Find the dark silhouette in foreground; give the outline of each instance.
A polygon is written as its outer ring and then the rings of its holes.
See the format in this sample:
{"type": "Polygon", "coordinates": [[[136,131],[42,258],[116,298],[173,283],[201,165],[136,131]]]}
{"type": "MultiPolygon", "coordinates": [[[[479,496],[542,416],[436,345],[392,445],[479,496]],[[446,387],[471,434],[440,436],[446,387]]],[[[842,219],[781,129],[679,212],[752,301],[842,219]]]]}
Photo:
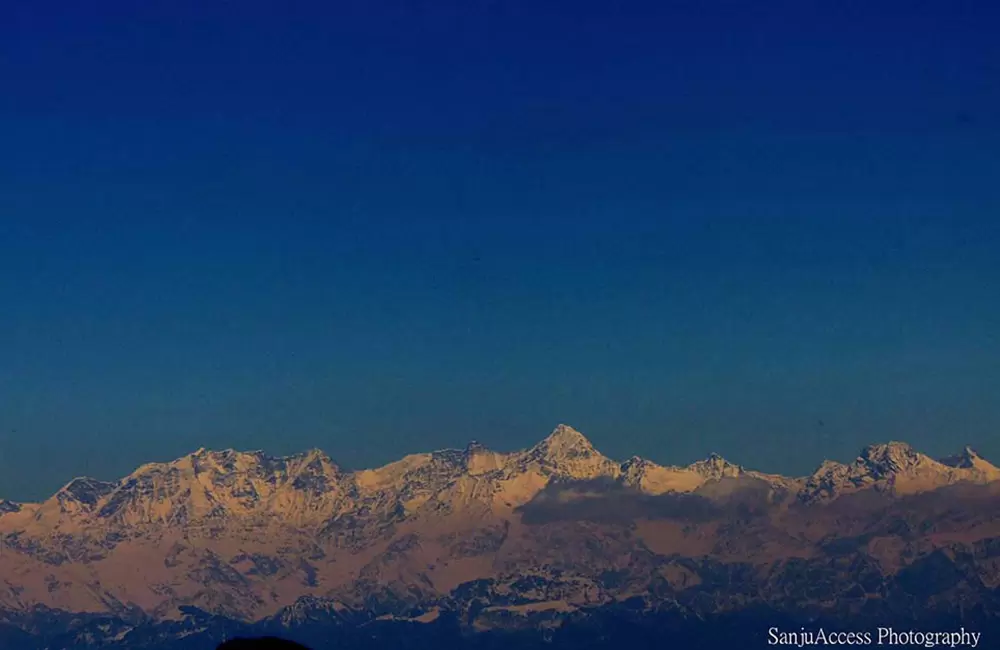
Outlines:
{"type": "Polygon", "coordinates": [[[276,637],[260,637],[258,638],[238,638],[229,640],[219,645],[217,650],[309,650],[306,646],[287,640],[276,637]]]}

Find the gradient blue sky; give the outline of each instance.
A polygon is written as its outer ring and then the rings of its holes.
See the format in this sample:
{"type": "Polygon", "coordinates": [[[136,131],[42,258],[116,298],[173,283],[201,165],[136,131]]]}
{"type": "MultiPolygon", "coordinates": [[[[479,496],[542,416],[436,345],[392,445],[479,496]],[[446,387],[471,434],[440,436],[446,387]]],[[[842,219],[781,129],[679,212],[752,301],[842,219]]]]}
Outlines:
{"type": "Polygon", "coordinates": [[[173,2],[11,3],[0,28],[0,498],[43,498],[76,474],[112,479],[147,461],[171,459],[200,447],[257,448],[282,455],[318,445],[347,467],[376,465],[410,452],[482,442],[504,450],[532,444],[560,421],[575,425],[609,455],[684,464],[714,450],[756,469],[804,474],[826,456],[849,461],[864,444],[900,438],[936,455],[970,444],[1000,461],[1000,9],[995,2],[624,2],[352,0],[331,3],[173,2]]]}

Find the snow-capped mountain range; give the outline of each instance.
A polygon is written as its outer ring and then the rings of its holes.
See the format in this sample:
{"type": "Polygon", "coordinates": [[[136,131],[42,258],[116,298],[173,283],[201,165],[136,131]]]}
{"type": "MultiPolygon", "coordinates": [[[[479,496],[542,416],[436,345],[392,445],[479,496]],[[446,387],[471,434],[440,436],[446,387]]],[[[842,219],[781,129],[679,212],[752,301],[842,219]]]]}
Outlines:
{"type": "MultiPolygon", "coordinates": [[[[258,452],[200,450],[168,463],[150,463],[114,483],[77,477],[41,504],[0,501],[0,611],[25,613],[37,610],[144,616],[154,620],[179,620],[185,606],[245,621],[287,616],[319,598],[326,609],[434,617],[436,612],[469,605],[463,590],[488,583],[474,624],[489,627],[499,608],[505,612],[568,611],[657,593],[654,584],[673,595],[705,582],[704,563],[775,568],[830,557],[831,544],[844,543],[886,580],[930,553],[1000,538],[1000,470],[968,448],[955,457],[935,460],[899,442],[869,446],[851,464],[824,462],[811,476],[793,478],[747,470],[714,454],[689,466],[663,466],[634,456],[622,463],[601,455],[579,431],[562,424],[532,448],[505,454],[471,442],[466,448],[412,455],[377,469],[345,471],[319,449],[277,459],[258,452]],[[540,581],[532,587],[522,584],[526,577],[540,581]]],[[[712,595],[717,610],[736,606],[718,589],[712,595]]],[[[765,581],[758,598],[777,598],[777,587],[765,581]]]]}

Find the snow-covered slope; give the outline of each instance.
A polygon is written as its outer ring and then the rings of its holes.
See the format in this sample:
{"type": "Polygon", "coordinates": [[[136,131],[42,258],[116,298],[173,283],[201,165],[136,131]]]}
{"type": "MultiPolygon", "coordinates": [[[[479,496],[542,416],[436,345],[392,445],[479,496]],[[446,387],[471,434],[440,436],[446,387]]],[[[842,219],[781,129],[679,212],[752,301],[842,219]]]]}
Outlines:
{"type": "Polygon", "coordinates": [[[358,607],[372,599],[389,602],[432,599],[470,581],[534,571],[547,575],[553,565],[574,571],[615,571],[655,554],[740,558],[805,555],[830,532],[821,513],[803,530],[792,505],[815,507],[867,489],[898,498],[959,484],[1000,486],[1000,471],[970,450],[938,462],[900,443],[870,446],[851,464],[826,462],[808,478],[788,478],[748,470],[715,454],[686,466],[663,466],[635,456],[622,464],[603,455],[577,430],[560,424],[546,438],[526,450],[499,453],[474,442],[463,448],[411,455],[379,468],[346,472],[319,449],[281,458],[254,452],[200,450],[170,462],[146,464],[116,482],[77,477],[41,504],[0,503],[0,577],[8,587],[0,592],[0,609],[26,610],[38,605],[73,611],[113,612],[138,608],[157,617],[171,616],[186,604],[244,619],[268,615],[304,596],[326,597],[358,607]],[[760,530],[712,524],[758,511],[769,508],[760,530]]]}

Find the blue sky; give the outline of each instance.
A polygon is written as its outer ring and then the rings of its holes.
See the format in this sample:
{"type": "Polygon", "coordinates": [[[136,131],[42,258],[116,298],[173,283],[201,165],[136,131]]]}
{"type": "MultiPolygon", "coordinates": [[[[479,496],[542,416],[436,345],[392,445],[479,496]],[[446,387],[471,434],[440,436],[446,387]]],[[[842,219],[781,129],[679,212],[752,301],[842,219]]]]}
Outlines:
{"type": "Polygon", "coordinates": [[[412,452],[479,441],[504,450],[530,444],[561,421],[577,426],[608,454],[685,464],[713,450],[765,471],[806,472],[826,456],[849,461],[864,444],[900,438],[937,455],[972,444],[1000,461],[1000,299],[1000,53],[993,2],[741,3],[365,2],[338,3],[103,3],[100,9],[67,3],[7,8],[0,32],[0,497],[41,498],[77,474],[113,479],[145,461],[170,459],[200,447],[260,448],[282,454],[318,445],[347,467],[374,465],[412,452]]]}

